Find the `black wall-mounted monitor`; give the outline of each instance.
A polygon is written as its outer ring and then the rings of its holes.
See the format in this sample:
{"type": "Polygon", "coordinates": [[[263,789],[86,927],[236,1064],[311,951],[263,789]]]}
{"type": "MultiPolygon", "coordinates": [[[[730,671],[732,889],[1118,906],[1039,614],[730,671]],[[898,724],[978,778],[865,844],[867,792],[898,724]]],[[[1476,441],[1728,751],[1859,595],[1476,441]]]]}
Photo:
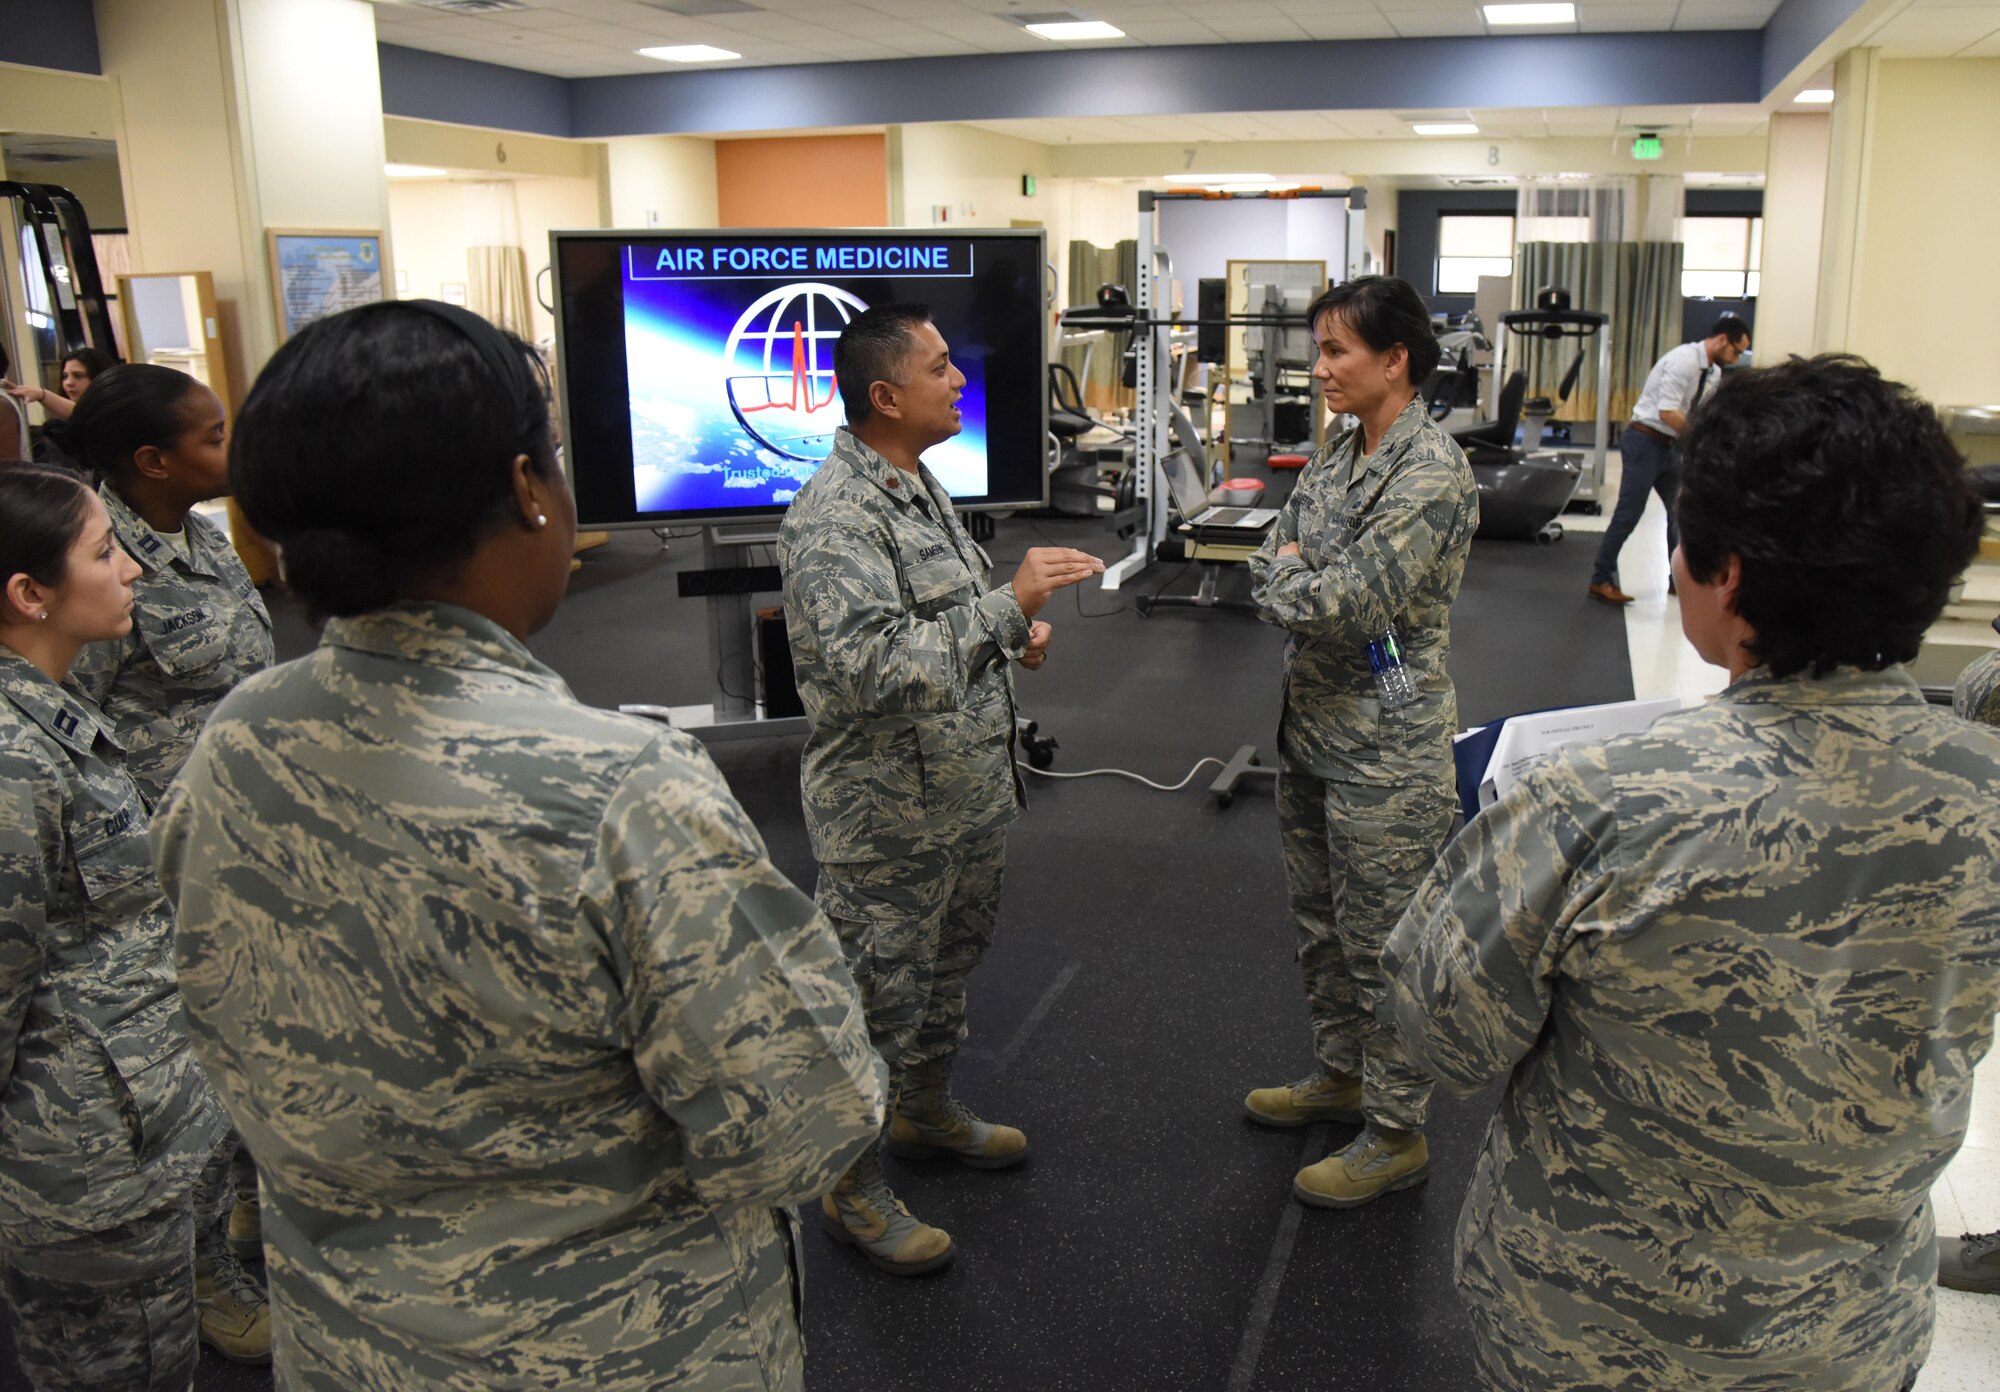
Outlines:
{"type": "Polygon", "coordinates": [[[894,302],[926,303],[965,378],[961,434],[926,452],[925,461],[960,506],[983,509],[1040,506],[1046,501],[1045,241],[1040,230],[733,230],[552,232],[564,453],[583,527],[599,528],[774,520],[826,455],[844,416],[833,371],[833,346],[847,319],[869,306],[894,302]]]}

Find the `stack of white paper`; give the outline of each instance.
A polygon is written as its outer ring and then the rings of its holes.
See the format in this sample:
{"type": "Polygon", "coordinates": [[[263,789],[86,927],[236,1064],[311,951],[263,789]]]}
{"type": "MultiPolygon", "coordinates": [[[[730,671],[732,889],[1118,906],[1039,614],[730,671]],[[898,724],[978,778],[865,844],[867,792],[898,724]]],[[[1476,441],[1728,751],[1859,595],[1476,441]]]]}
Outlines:
{"type": "Polygon", "coordinates": [[[1557,749],[1573,744],[1602,741],[1618,735],[1643,731],[1664,714],[1681,709],[1684,703],[1678,695],[1651,699],[1564,709],[1514,717],[1505,722],[1480,783],[1479,804],[1484,809],[1510,790],[1536,761],[1557,749]]]}

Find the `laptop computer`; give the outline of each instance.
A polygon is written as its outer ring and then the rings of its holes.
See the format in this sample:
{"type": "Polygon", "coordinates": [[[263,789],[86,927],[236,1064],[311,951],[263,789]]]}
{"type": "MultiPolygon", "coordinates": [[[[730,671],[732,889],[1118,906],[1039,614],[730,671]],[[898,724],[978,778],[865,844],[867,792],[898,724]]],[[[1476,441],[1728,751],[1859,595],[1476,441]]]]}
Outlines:
{"type": "Polygon", "coordinates": [[[1198,541],[1224,545],[1260,545],[1280,514],[1276,509],[1210,505],[1197,464],[1185,450],[1174,450],[1161,459],[1161,469],[1174,502],[1184,518],[1182,529],[1193,534],[1198,541]]]}

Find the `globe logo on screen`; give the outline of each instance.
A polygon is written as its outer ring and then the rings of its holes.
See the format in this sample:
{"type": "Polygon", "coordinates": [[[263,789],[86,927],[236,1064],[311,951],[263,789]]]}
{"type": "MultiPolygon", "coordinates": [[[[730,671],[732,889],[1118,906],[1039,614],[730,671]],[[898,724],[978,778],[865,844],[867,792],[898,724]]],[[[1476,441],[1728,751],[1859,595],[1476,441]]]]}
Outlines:
{"type": "Polygon", "coordinates": [[[728,405],[739,424],[757,444],[787,459],[815,461],[824,456],[843,417],[833,367],[834,345],[847,321],[869,306],[851,293],[821,282],[797,282],[774,289],[757,298],[739,317],[726,342],[723,357],[728,405]]]}

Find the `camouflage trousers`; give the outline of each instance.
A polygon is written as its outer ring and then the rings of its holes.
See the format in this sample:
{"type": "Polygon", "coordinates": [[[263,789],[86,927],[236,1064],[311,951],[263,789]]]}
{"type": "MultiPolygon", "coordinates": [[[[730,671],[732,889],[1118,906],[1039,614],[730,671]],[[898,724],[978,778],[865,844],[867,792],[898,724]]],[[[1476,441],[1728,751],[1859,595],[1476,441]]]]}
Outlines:
{"type": "Polygon", "coordinates": [[[14,1313],[16,1344],[23,1369],[36,1392],[75,1388],[101,1392],[188,1388],[198,1359],[198,1319],[195,1303],[195,1270],[212,1262],[236,1262],[226,1242],[228,1217],[237,1192],[235,1169],[241,1143],[232,1131],[209,1158],[191,1190],[153,1214],[115,1228],[44,1245],[6,1244],[0,1255],[0,1286],[14,1313]]]}
{"type": "Polygon", "coordinates": [[[17,1353],[29,1387],[43,1392],[184,1392],[191,1386],[198,1360],[194,1265],[194,1205],[189,1194],[173,1203],[119,1227],[44,1244],[7,1243],[0,1261],[0,1281],[13,1314],[17,1353]]]}
{"type": "Polygon", "coordinates": [[[1289,907],[1299,932],[1298,952],[1319,1065],[1324,1072],[1362,1078],[1364,1112],[1374,1122],[1405,1131],[1424,1127],[1433,1083],[1412,1060],[1394,1029],[1376,1017],[1387,987],[1381,968],[1382,947],[1448,837],[1455,803],[1451,787],[1425,783],[1390,787],[1326,781],[1287,765],[1279,771],[1277,798],[1289,907]]]}
{"type": "Polygon", "coordinates": [[[815,900],[836,928],[864,1004],[871,1042],[889,1067],[891,1107],[910,1066],[952,1059],[964,1039],[968,980],[992,941],[998,915],[1006,833],[1003,828],[974,836],[946,849],[897,860],[821,865],[815,900]]]}

